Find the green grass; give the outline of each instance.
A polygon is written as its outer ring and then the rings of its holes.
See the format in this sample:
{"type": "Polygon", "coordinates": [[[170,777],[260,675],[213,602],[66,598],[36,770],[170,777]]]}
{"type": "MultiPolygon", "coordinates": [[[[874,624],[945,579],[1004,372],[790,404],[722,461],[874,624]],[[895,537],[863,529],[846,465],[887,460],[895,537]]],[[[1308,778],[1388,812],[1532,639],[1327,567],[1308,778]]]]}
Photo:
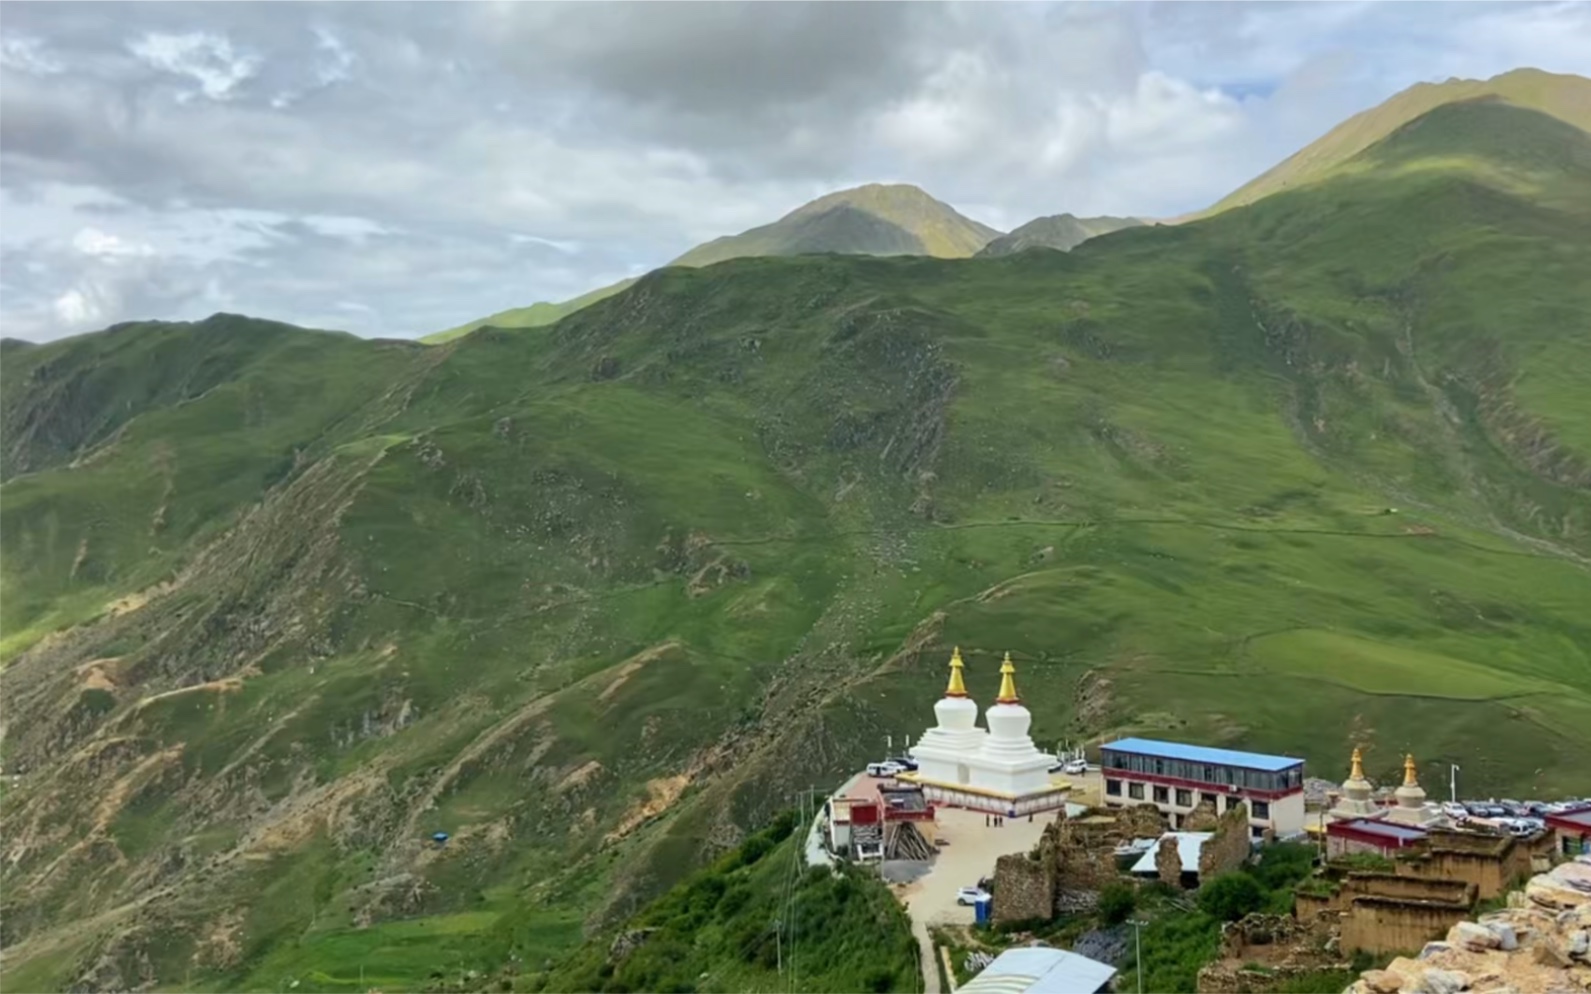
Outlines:
{"type": "Polygon", "coordinates": [[[850,867],[837,874],[825,868],[805,868],[795,817],[788,813],[712,865],[674,887],[624,925],[623,932],[647,931],[645,939],[630,955],[616,958],[611,947],[616,934],[604,933],[550,969],[530,978],[524,989],[532,991],[880,991],[913,989],[918,980],[917,947],[904,912],[884,885],[865,872],[850,867]]]}
{"type": "MultiPolygon", "coordinates": [[[[829,785],[928,721],[951,645],[962,646],[974,695],[986,701],[1008,650],[1039,742],[1138,733],[1303,756],[1312,774],[1338,779],[1356,743],[1384,781],[1411,751],[1431,782],[1456,762],[1474,793],[1518,796],[1580,790],[1591,736],[1591,512],[1588,396],[1566,372],[1586,364],[1591,303],[1583,170],[1560,121],[1515,108],[1461,105],[1388,139],[1330,178],[1191,225],[1127,228],[1063,252],[953,261],[914,257],[751,258],[656,273],[531,335],[489,327],[437,348],[377,343],[234,318],[133,327],[5,353],[0,543],[0,656],[9,707],[3,832],[15,842],[0,888],[6,985],[62,989],[103,960],[102,986],[135,986],[147,961],[161,986],[262,990],[290,975],[334,990],[358,983],[359,960],[386,989],[411,989],[558,956],[625,923],[813,786],[829,785]]],[[[879,910],[872,896],[813,879],[813,905],[879,910]]],[[[729,946],[659,947],[710,974],[729,946]]],[[[1197,951],[1208,935],[1191,924],[1165,941],[1197,951]]],[[[733,982],[769,986],[765,968],[742,962],[733,982]]]]}

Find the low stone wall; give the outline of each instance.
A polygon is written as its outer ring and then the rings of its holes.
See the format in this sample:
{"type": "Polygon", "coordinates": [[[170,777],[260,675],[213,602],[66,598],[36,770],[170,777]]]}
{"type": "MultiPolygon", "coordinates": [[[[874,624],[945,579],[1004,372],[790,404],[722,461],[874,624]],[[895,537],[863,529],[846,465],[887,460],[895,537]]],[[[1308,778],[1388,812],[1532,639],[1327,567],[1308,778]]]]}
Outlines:
{"type": "Polygon", "coordinates": [[[1342,919],[1341,930],[1341,947],[1349,952],[1392,953],[1417,948],[1438,937],[1469,915],[1471,905],[1429,901],[1413,901],[1401,899],[1360,896],[1355,898],[1342,919]]]}
{"type": "MultiPolygon", "coordinates": [[[[1196,981],[1198,994],[1270,994],[1287,989],[1297,979],[1318,974],[1329,968],[1301,966],[1275,966],[1258,970],[1230,963],[1217,963],[1206,966],[1199,971],[1196,981]]],[[[1339,968],[1344,972],[1352,968],[1345,964],[1339,968]]]]}

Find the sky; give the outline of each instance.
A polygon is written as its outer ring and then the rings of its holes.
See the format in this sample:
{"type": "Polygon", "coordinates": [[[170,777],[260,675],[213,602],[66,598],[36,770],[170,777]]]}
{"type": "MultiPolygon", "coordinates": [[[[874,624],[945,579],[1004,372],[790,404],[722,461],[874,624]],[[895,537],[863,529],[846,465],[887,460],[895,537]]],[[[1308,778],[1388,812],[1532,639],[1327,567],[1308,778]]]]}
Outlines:
{"type": "Polygon", "coordinates": [[[0,335],[43,341],[135,319],[192,319],[223,310],[373,336],[414,337],[537,300],[561,300],[663,264],[699,242],[771,221],[821,193],[869,182],[912,182],[971,217],[1004,230],[1048,213],[1172,217],[1207,206],[1346,118],[1417,82],[1492,75],[1522,66],[1591,75],[1591,3],[595,3],[5,3],[0,10],[0,335]]]}

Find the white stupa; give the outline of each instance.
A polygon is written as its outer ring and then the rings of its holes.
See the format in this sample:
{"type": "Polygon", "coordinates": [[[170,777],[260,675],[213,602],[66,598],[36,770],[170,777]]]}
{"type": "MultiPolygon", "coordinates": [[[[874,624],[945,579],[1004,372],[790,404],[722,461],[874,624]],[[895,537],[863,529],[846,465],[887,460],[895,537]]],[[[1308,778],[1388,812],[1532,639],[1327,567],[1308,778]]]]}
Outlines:
{"type": "Polygon", "coordinates": [[[1364,775],[1361,749],[1356,746],[1352,754],[1350,776],[1342,785],[1341,798],[1328,814],[1333,821],[1353,819],[1382,817],[1385,812],[1372,799],[1373,787],[1364,775]]]}
{"type": "Polygon", "coordinates": [[[923,786],[926,798],[936,803],[1016,816],[1063,807],[1071,784],[1052,778],[1050,771],[1056,764],[1056,757],[1039,751],[1030,737],[1031,714],[1020,702],[1014,683],[1015,668],[1007,652],[1002,668],[1002,685],[995,704],[987,710],[988,730],[977,726],[978,708],[967,692],[963,676],[964,663],[958,648],[952,652],[950,680],[945,696],[933,706],[938,724],[925,732],[910,752],[919,769],[899,777],[923,786]]]}
{"type": "Polygon", "coordinates": [[[1404,763],[1405,776],[1403,785],[1394,792],[1396,803],[1387,816],[1389,820],[1417,826],[1427,826],[1443,818],[1440,807],[1428,802],[1426,792],[1419,786],[1417,776],[1417,765],[1412,754],[1407,754],[1404,763]]]}
{"type": "Polygon", "coordinates": [[[978,755],[988,736],[987,732],[977,726],[978,708],[966,691],[963,674],[964,664],[958,647],[953,650],[950,677],[945,696],[933,706],[938,725],[927,730],[910,750],[911,757],[918,762],[917,778],[950,784],[966,785],[972,782],[970,759],[978,755]]]}
{"type": "Polygon", "coordinates": [[[1050,771],[1057,763],[1057,756],[1040,752],[1030,737],[1031,714],[1020,702],[1014,682],[1015,667],[1008,652],[1001,666],[1002,681],[999,696],[985,714],[989,731],[973,767],[975,785],[1007,794],[1020,795],[1049,789],[1051,785],[1050,771]]]}

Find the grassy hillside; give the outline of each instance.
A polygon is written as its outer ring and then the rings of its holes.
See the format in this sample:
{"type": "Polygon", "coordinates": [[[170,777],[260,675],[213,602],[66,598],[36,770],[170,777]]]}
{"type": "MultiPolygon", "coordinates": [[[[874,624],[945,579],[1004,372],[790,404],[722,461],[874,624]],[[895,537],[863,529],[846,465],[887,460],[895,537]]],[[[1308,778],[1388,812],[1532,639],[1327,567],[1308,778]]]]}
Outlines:
{"type": "Polygon", "coordinates": [[[992,240],[975,254],[981,257],[1005,255],[1033,248],[1046,248],[1062,251],[1069,251],[1090,238],[1125,228],[1143,225],[1142,221],[1132,218],[1101,217],[1079,218],[1069,214],[1038,218],[992,240]]]}
{"type": "Polygon", "coordinates": [[[1581,130],[1591,130],[1591,81],[1579,76],[1547,73],[1536,69],[1519,69],[1483,81],[1450,79],[1442,83],[1419,83],[1381,104],[1350,118],[1322,137],[1216,203],[1209,214],[1255,202],[1274,193],[1322,180],[1337,168],[1418,117],[1444,105],[1489,98],[1549,114],[1581,130]]]}
{"type": "Polygon", "coordinates": [[[782,991],[792,987],[821,991],[869,991],[914,990],[919,982],[918,950],[904,909],[874,874],[852,867],[806,869],[796,820],[787,814],[708,868],[681,882],[618,929],[603,933],[522,986],[531,991],[782,991]]]}
{"type": "Polygon", "coordinates": [[[454,328],[423,337],[421,341],[427,344],[440,344],[462,336],[481,327],[518,328],[545,327],[582,308],[616,294],[632,285],[636,281],[631,277],[560,303],[540,302],[525,307],[509,309],[454,328]]]}
{"type": "MultiPolygon", "coordinates": [[[[778,221],[736,235],[720,237],[688,251],[668,265],[698,267],[747,256],[783,256],[820,253],[872,255],[925,255],[943,258],[969,258],[1001,232],[966,218],[912,185],[872,184],[830,194],[797,208],[778,221]]],[[[623,289],[635,281],[626,280],[559,304],[538,303],[529,307],[511,310],[421,339],[428,344],[442,343],[485,325],[508,328],[544,326],[623,289]]]]}
{"type": "MultiPolygon", "coordinates": [[[[1456,761],[1477,794],[1581,792],[1591,733],[1591,398],[1573,374],[1591,359],[1591,233],[1585,136],[1549,115],[1495,103],[1459,103],[1398,129],[1326,180],[1193,225],[1126,229],[1073,249],[984,259],[775,257],[662,270],[532,336],[490,328],[432,349],[292,331],[263,352],[240,324],[223,368],[171,385],[151,379],[168,336],[198,343],[203,326],[164,326],[41,345],[4,364],[5,471],[0,509],[7,714],[0,921],[5,989],[176,987],[207,990],[355,990],[361,963],[393,990],[518,967],[517,985],[625,921],[775,815],[929,721],[951,644],[962,645],[974,696],[994,694],[996,660],[1010,649],[1039,741],[1138,732],[1303,755],[1316,775],[1338,776],[1355,742],[1382,779],[1412,750],[1430,780],[1456,761]],[[117,391],[69,389],[43,370],[90,371],[117,391]]],[[[679,954],[723,963],[718,946],[679,954]]]]}

